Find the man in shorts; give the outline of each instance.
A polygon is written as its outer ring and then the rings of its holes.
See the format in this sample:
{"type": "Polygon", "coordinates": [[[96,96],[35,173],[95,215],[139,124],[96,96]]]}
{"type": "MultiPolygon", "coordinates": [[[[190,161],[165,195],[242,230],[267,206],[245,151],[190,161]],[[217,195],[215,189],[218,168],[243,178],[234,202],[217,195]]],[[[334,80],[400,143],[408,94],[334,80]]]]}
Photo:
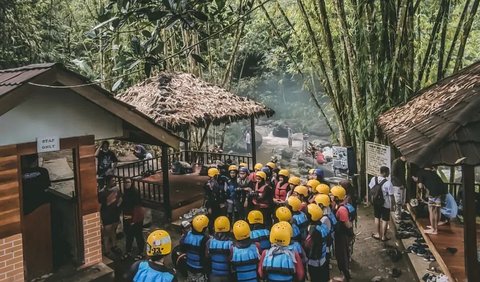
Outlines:
{"type": "Polygon", "coordinates": [[[444,198],[448,191],[447,185],[445,184],[437,173],[436,170],[433,166],[426,166],[424,170],[419,173],[418,177],[412,177],[418,184],[418,188],[425,188],[428,192],[428,204],[430,224],[425,231],[425,233],[434,235],[438,234],[438,223],[440,219],[440,215],[442,204],[442,199],[444,198]]]}
{"type": "Polygon", "coordinates": [[[378,206],[374,205],[374,210],[375,224],[377,228],[377,233],[371,236],[375,239],[385,241],[389,240],[386,234],[388,223],[390,219],[390,212],[392,208],[392,203],[394,203],[394,196],[393,185],[388,178],[390,171],[388,167],[382,166],[380,169],[380,176],[374,177],[370,180],[369,187],[371,189],[378,183],[382,183],[383,181],[382,188],[384,203],[382,206],[378,206]]]}

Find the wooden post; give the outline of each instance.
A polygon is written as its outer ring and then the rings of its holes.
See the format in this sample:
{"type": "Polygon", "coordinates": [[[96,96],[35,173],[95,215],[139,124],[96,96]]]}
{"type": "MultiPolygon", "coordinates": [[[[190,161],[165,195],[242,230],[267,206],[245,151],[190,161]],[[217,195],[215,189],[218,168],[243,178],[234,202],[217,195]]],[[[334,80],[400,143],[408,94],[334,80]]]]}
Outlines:
{"type": "Polygon", "coordinates": [[[463,189],[463,202],[464,208],[463,212],[464,218],[464,241],[465,263],[465,271],[468,281],[479,281],[478,268],[479,265],[477,257],[476,227],[475,197],[474,193],[475,189],[475,185],[474,183],[475,179],[474,166],[470,165],[462,165],[463,189]]]}
{"type": "Polygon", "coordinates": [[[255,165],[256,163],[256,148],[255,131],[255,118],[253,115],[251,118],[251,149],[252,161],[252,165],[255,165]]]}
{"type": "Polygon", "coordinates": [[[161,164],[162,169],[163,191],[163,201],[165,212],[166,217],[169,223],[172,219],[172,212],[170,204],[170,197],[169,176],[169,172],[168,151],[168,146],[164,145],[162,145],[161,164]]]}

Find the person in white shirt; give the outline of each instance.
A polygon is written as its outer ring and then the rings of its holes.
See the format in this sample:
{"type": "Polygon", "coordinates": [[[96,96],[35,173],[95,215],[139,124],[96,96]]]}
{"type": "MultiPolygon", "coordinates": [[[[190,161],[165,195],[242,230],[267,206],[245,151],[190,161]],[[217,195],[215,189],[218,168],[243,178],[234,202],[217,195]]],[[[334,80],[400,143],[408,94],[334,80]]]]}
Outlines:
{"type": "Polygon", "coordinates": [[[247,129],[245,136],[245,140],[247,153],[251,153],[252,148],[251,145],[251,135],[249,131],[247,129]]]}
{"type": "Polygon", "coordinates": [[[382,188],[384,203],[382,206],[378,206],[374,205],[374,212],[375,222],[377,229],[377,233],[371,235],[375,239],[385,241],[389,240],[386,234],[388,223],[390,219],[390,212],[392,208],[392,203],[394,203],[394,195],[393,184],[388,178],[390,171],[388,167],[382,166],[380,169],[380,176],[374,177],[370,180],[369,187],[371,189],[377,184],[382,184],[382,188]]]}

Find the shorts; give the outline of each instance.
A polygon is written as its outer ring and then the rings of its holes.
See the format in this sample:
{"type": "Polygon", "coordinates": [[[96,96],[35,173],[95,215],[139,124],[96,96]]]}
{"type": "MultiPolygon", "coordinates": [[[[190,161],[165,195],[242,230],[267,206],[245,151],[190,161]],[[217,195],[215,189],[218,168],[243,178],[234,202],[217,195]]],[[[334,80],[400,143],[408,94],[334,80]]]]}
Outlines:
{"type": "Polygon", "coordinates": [[[428,206],[433,207],[441,207],[442,205],[442,201],[440,197],[440,196],[436,197],[428,197],[428,206]]]}
{"type": "Polygon", "coordinates": [[[386,208],[383,206],[380,207],[374,206],[374,217],[380,219],[384,221],[389,221],[390,219],[390,209],[386,208]]]}

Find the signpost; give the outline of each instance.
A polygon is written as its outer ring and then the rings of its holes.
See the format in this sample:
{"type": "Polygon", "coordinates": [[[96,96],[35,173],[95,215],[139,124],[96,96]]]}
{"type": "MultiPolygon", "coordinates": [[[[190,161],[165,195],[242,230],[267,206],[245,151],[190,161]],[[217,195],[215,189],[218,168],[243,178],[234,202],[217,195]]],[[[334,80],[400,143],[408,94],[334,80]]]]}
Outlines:
{"type": "Polygon", "coordinates": [[[379,175],[380,167],[385,166],[391,169],[391,151],[390,146],[367,141],[365,142],[366,162],[366,184],[367,204],[369,201],[369,186],[368,188],[369,180],[369,175],[375,176],[379,175]]]}
{"type": "Polygon", "coordinates": [[[60,149],[59,137],[37,137],[37,153],[59,151],[60,149]]]}
{"type": "Polygon", "coordinates": [[[332,147],[333,155],[333,167],[336,172],[336,170],[343,171],[348,171],[349,167],[348,166],[348,157],[347,148],[345,147],[334,146],[332,147]]]}

